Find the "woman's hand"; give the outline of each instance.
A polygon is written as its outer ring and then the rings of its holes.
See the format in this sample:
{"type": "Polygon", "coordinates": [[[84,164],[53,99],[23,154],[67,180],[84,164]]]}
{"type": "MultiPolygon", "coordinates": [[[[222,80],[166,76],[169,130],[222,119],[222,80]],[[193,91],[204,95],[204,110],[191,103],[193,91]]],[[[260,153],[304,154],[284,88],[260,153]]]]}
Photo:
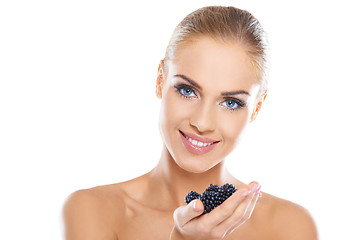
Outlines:
{"type": "Polygon", "coordinates": [[[201,240],[222,239],[233,231],[249,219],[252,213],[260,194],[260,185],[254,182],[247,187],[248,188],[239,189],[230,197],[224,201],[221,205],[217,207],[209,213],[199,216],[204,212],[204,207],[200,199],[195,199],[187,205],[177,208],[174,212],[174,219],[175,225],[170,236],[170,240],[175,240],[192,239],[201,240]]]}

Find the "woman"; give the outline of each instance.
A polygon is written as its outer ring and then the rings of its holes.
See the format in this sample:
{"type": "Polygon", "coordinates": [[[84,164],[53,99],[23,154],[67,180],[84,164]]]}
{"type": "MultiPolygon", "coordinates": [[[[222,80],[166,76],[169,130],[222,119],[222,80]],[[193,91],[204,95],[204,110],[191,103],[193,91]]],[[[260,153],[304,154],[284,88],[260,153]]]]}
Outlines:
{"type": "Polygon", "coordinates": [[[260,192],[260,185],[256,182],[246,184],[233,177],[226,169],[224,163],[225,158],[237,144],[248,123],[254,121],[266,97],[267,90],[265,74],[266,64],[264,31],[258,21],[249,12],[231,7],[205,7],[190,14],[177,26],[168,45],[164,59],[160,62],[156,84],[156,95],[162,100],[161,105],[159,126],[164,145],[158,164],[153,170],[146,174],[126,182],[77,191],[70,196],[64,206],[64,222],[66,239],[120,239],[233,239],[317,239],[316,229],[312,219],[305,209],[291,202],[260,192]],[[203,214],[204,206],[201,200],[195,199],[186,205],[184,201],[186,194],[192,190],[201,193],[211,184],[222,185],[230,182],[238,189],[224,202],[209,213],[203,214]]]}

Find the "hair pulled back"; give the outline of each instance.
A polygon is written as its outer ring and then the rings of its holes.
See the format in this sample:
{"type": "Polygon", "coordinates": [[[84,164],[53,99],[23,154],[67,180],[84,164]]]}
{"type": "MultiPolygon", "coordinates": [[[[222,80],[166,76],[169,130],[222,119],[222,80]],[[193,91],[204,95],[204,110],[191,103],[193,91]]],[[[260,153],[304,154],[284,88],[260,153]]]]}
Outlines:
{"type": "Polygon", "coordinates": [[[267,42],[264,30],[257,19],[250,13],[248,11],[239,9],[234,7],[212,6],[209,6],[198,9],[186,16],[176,27],[168,44],[164,60],[164,71],[167,72],[168,61],[174,58],[176,54],[176,50],[184,44],[188,43],[202,37],[210,37],[216,40],[226,42],[236,42],[243,46],[252,61],[252,64],[257,68],[260,84],[260,90],[258,96],[262,96],[265,92],[267,88],[267,81],[266,77],[267,65],[267,42]]]}

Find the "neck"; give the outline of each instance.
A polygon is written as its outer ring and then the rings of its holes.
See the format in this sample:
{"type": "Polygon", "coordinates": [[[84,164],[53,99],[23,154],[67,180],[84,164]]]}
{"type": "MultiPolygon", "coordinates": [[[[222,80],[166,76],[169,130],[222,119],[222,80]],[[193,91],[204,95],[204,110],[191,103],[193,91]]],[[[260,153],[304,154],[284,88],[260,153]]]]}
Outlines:
{"type": "Polygon", "coordinates": [[[231,175],[226,169],[224,162],[222,161],[218,164],[207,171],[202,173],[194,173],[188,172],[178,166],[164,145],[159,164],[148,174],[151,181],[161,193],[162,196],[169,202],[176,206],[183,205],[186,194],[192,190],[201,193],[211,184],[223,185],[227,182],[233,181],[233,177],[231,175]]]}

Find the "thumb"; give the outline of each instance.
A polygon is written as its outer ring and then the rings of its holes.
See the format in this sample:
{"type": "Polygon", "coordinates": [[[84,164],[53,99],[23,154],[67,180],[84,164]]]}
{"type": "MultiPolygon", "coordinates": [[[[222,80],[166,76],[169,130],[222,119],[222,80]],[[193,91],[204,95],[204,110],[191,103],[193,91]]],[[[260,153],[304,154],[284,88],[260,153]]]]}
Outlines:
{"type": "Polygon", "coordinates": [[[188,222],[194,218],[202,214],[204,210],[204,207],[202,201],[198,199],[195,199],[192,201],[187,205],[182,206],[178,208],[175,210],[173,215],[174,219],[176,225],[181,228],[188,222]]]}

